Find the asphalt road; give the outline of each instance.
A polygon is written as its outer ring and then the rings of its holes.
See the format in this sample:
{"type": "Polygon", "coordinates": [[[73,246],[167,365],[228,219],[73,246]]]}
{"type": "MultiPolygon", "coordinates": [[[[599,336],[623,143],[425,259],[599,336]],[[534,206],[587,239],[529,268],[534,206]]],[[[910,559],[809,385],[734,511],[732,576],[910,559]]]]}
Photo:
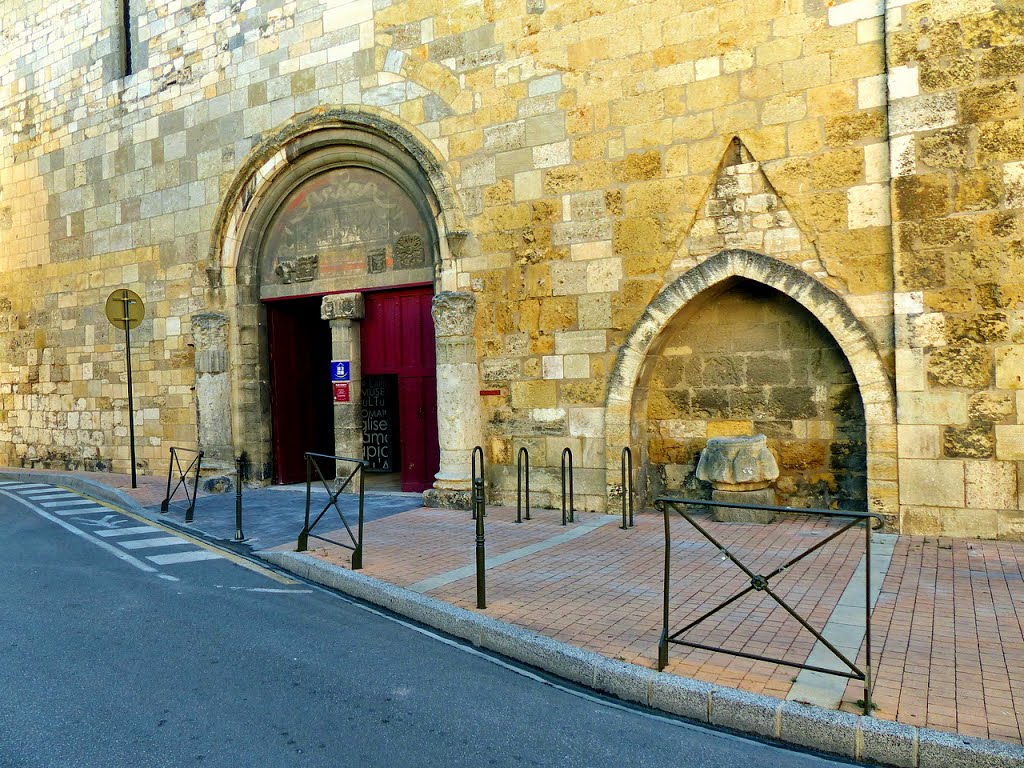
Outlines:
{"type": "Polygon", "coordinates": [[[561,766],[700,766],[814,768],[849,765],[709,730],[622,705],[538,675],[320,589],[267,571],[256,571],[148,524],[44,486],[0,485],[0,767],[9,768],[208,766],[561,766]]]}

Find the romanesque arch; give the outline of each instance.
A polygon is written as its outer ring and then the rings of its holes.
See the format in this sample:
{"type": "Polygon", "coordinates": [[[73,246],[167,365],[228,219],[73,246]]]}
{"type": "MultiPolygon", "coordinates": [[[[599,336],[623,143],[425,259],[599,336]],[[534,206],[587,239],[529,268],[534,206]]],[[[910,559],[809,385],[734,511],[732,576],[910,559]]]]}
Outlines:
{"type": "Polygon", "coordinates": [[[868,333],[841,298],[797,268],[766,255],[735,249],[721,251],[676,279],[654,299],[631,330],[619,351],[609,383],[606,405],[608,460],[608,484],[614,495],[619,486],[618,453],[624,445],[637,445],[642,436],[643,424],[636,411],[637,398],[641,396],[643,375],[671,320],[697,297],[733,278],[742,278],[771,287],[794,300],[815,316],[837,343],[852,369],[863,402],[868,455],[867,491],[869,510],[896,518],[896,477],[887,473],[885,467],[895,467],[895,406],[892,381],[868,333]]]}
{"type": "MultiPolygon", "coordinates": [[[[231,362],[223,374],[230,379],[230,408],[218,408],[230,422],[219,432],[231,434],[227,442],[236,453],[243,450],[253,459],[258,477],[269,477],[273,451],[270,423],[271,401],[266,300],[306,295],[313,296],[405,284],[429,285],[429,293],[454,285],[453,255],[466,235],[465,221],[454,187],[442,165],[440,156],[412,129],[373,109],[338,107],[299,115],[251,151],[229,188],[216,218],[207,270],[209,306],[224,318],[223,342],[231,362]],[[308,274],[317,258],[313,252],[274,259],[268,269],[267,242],[280,234],[281,211],[305,191],[330,176],[351,176],[352,185],[368,186],[375,178],[388,187],[390,195],[408,200],[412,217],[423,222],[400,274],[396,272],[399,253],[364,255],[367,267],[361,271],[308,274]]],[[[335,346],[341,336],[358,341],[358,328],[345,334],[340,328],[347,320],[341,319],[330,322],[335,346]]],[[[205,413],[200,400],[200,429],[219,413],[205,413]]]]}

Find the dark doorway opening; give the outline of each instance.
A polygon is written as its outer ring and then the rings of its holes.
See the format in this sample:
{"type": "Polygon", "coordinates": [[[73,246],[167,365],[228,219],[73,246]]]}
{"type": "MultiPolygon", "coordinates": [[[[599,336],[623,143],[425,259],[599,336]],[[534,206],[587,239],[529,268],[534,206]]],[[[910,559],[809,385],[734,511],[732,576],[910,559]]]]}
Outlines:
{"type": "MultiPolygon", "coordinates": [[[[306,478],[304,452],[313,452],[334,455],[334,429],[333,396],[330,365],[332,348],[330,326],[320,316],[321,297],[305,297],[266,303],[269,339],[274,471],[273,481],[280,484],[303,482],[306,478]]],[[[332,462],[321,462],[322,471],[333,478],[334,467],[332,462]]]]}
{"type": "Polygon", "coordinates": [[[439,449],[437,431],[435,350],[434,328],[430,311],[433,294],[432,285],[369,292],[364,295],[365,317],[360,326],[362,381],[385,379],[393,381],[396,387],[397,407],[389,413],[398,417],[394,428],[397,435],[397,457],[393,465],[401,472],[401,491],[420,492],[431,487],[439,467],[439,449]]]}

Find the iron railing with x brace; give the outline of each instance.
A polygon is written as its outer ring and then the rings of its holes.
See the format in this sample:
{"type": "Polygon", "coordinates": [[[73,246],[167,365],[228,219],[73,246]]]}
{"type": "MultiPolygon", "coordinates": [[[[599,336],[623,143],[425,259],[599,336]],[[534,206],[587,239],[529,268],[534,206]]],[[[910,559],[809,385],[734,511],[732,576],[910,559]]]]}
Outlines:
{"type": "Polygon", "coordinates": [[[304,454],[307,472],[305,514],[303,530],[299,534],[296,551],[302,552],[307,550],[310,537],[352,550],[352,570],[362,569],[364,514],[364,469],[369,463],[364,460],[308,452],[304,454]],[[331,507],[335,509],[350,539],[350,543],[341,542],[312,534],[312,531],[331,507]],[[338,504],[338,498],[357,474],[358,515],[355,534],[338,504]],[[351,471],[332,491],[318,463],[318,459],[328,460],[340,464],[350,464],[354,465],[351,471]],[[311,492],[314,471],[328,494],[328,502],[310,524],[311,492]]]}
{"type": "Polygon", "coordinates": [[[658,669],[663,670],[667,664],[669,644],[675,644],[844,677],[864,681],[864,714],[870,715],[872,682],[871,629],[871,531],[880,527],[882,520],[877,514],[851,511],[776,507],[668,497],[659,497],[654,504],[664,513],[664,557],[663,626],[658,649],[658,669]],[[771,588],[770,580],[782,575],[791,567],[857,525],[863,525],[865,554],[865,661],[863,669],[851,660],[771,588]],[[828,649],[848,669],[839,670],[686,640],[681,637],[693,628],[753,591],[764,592],[828,649]],[[684,508],[708,506],[754,510],[765,510],[783,513],[849,519],[828,536],[767,574],[757,574],[711,534],[684,508]],[[671,548],[670,507],[719,550],[723,560],[730,560],[750,579],[749,585],[672,633],[669,625],[671,548]],[[878,525],[872,527],[871,520],[877,521],[878,525]]]}
{"type": "Polygon", "coordinates": [[[170,457],[166,495],[161,503],[160,512],[167,513],[171,499],[177,492],[179,488],[183,487],[188,505],[185,515],[185,523],[192,523],[193,519],[202,459],[204,454],[203,450],[196,450],[171,446],[170,451],[170,457]],[[180,452],[195,454],[186,468],[182,470],[181,463],[178,456],[180,452]],[[188,476],[194,467],[195,472],[192,493],[189,493],[188,476]],[[179,478],[172,492],[171,486],[173,474],[176,468],[179,478]]]}

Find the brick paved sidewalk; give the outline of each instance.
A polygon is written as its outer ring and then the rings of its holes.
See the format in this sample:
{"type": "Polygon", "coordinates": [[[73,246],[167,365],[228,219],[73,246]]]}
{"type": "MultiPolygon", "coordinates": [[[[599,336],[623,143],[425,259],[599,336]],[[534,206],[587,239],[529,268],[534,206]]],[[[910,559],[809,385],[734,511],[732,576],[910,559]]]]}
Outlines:
{"type": "MultiPolygon", "coordinates": [[[[915,725],[1020,743],[1024,718],[1024,544],[911,537],[879,537],[893,540],[892,555],[872,614],[876,716],[915,725]]],[[[517,526],[513,509],[490,506],[487,517],[488,603],[486,614],[611,657],[655,668],[662,619],[663,519],[654,511],[638,514],[636,528],[622,531],[615,516],[581,514],[576,524],[562,528],[557,510],[536,510],[533,521],[517,526]]],[[[474,528],[468,512],[419,508],[368,524],[365,535],[364,573],[475,611],[474,528]]],[[[820,630],[829,620],[856,621],[835,608],[848,587],[862,584],[863,532],[854,528],[770,582],[777,594],[820,630]]],[[[696,641],[804,663],[814,651],[815,639],[763,592],[754,592],[731,605],[687,635],[696,641]]],[[[674,516],[671,623],[673,631],[748,584],[748,578],[680,518],[674,516]]],[[[755,572],[765,573],[834,532],[837,523],[795,515],[770,525],[713,523],[704,515],[700,523],[755,572]]],[[[799,671],[791,667],[672,645],[668,672],[783,698],[807,689],[793,686],[799,671]]],[[[834,706],[859,713],[864,684],[851,680],[844,691],[841,678],[834,706]]],[[[350,552],[318,544],[309,554],[348,566],[350,552]]],[[[865,661],[861,644],[858,665],[865,661]]]]}

